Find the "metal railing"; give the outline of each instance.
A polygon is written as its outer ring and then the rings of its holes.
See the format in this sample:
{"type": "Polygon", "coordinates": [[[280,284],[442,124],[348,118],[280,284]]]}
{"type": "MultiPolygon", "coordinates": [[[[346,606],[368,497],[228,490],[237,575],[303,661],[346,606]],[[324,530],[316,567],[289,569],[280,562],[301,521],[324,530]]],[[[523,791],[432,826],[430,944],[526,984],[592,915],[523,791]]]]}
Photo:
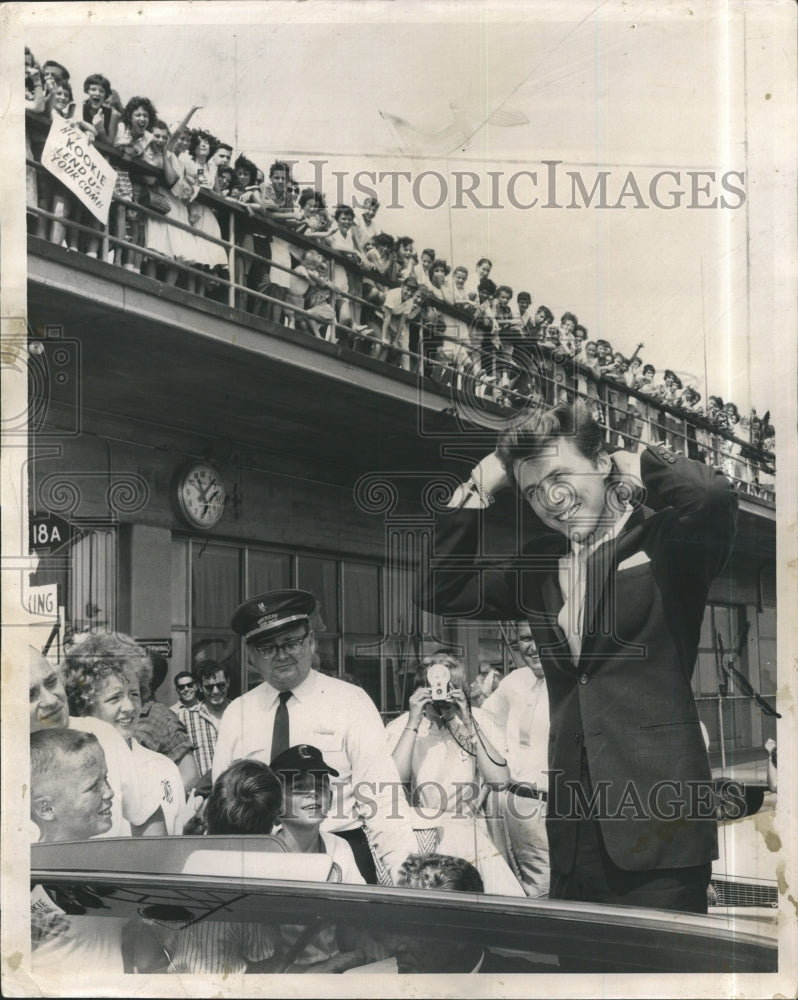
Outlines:
{"type": "MultiPolygon", "coordinates": [[[[33,229],[45,239],[62,230],[71,249],[92,246],[92,255],[103,261],[143,270],[150,277],[226,305],[240,313],[250,313],[379,360],[425,377],[496,417],[528,408],[531,399],[551,404],[582,398],[604,428],[606,443],[636,451],[647,445],[666,444],[674,450],[722,469],[742,492],[771,504],[775,502],[775,455],[739,438],[700,415],[675,408],[609,377],[601,377],[557,346],[524,338],[519,325],[495,341],[479,324],[479,311],[451,305],[429,291],[415,318],[408,321],[399,340],[384,337],[384,312],[380,304],[361,295],[364,280],[384,291],[399,284],[359,264],[316,239],[261,214],[253,215],[241,204],[202,187],[194,200],[211,212],[219,228],[218,236],[125,198],[113,198],[109,227],[100,227],[70,194],[59,193],[63,214],[52,211],[54,193],[62,189],[36,159],[26,158],[26,166],[40,178],[38,202],[27,206],[33,229]],[[272,250],[282,241],[297,262],[311,249],[327,261],[329,287],[318,308],[298,304],[290,283],[296,269],[273,258],[272,250]],[[226,262],[214,269],[146,247],[148,230],[154,223],[219,248],[226,262]],[[258,239],[262,253],[254,251],[258,239]]],[[[116,169],[128,171],[135,188],[143,190],[163,179],[160,171],[98,142],[98,149],[116,169]]],[[[46,117],[27,112],[27,124],[34,154],[42,149],[50,123],[46,117]]]]}

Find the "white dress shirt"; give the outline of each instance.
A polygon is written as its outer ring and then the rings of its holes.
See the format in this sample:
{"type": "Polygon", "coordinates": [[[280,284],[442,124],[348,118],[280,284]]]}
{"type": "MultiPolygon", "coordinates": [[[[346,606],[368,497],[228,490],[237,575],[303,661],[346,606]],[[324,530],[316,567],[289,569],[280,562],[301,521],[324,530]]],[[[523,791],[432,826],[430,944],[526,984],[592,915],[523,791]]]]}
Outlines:
{"type": "Polygon", "coordinates": [[[549,723],[549,705],[544,677],[537,677],[529,667],[522,666],[512,671],[501,680],[497,688],[483,703],[481,708],[488,721],[487,734],[495,747],[506,756],[513,782],[533,782],[544,792],[548,786],[547,766],[549,723]]]}
{"type": "Polygon", "coordinates": [[[574,539],[571,540],[571,551],[559,559],[559,584],[564,602],[558,616],[558,623],[566,635],[574,663],[578,662],[581,653],[584,625],[584,608],[587,585],[587,566],[591,557],[600,547],[617,537],[633,512],[633,508],[629,507],[612,526],[598,530],[591,541],[583,544],[574,539]]]}
{"type": "MultiPolygon", "coordinates": [[[[321,830],[331,833],[355,829],[366,823],[376,852],[393,872],[417,847],[412,828],[405,816],[403,787],[386,743],[381,716],[367,693],[356,686],[311,670],[306,679],[292,690],[288,703],[290,745],[309,744],[319,749],[326,763],[339,772],[339,777],[331,777],[332,805],[321,830]]],[[[236,758],[251,757],[270,763],[274,720],[280,693],[265,681],[231,703],[221,719],[212,770],[214,781],[236,758]]]]}

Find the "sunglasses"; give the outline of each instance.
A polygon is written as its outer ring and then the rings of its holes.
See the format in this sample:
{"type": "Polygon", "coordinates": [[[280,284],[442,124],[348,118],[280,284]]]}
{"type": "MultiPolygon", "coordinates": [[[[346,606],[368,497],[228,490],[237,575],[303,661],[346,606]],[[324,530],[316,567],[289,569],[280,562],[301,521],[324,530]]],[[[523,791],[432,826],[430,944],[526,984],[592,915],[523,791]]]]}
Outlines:
{"type": "Polygon", "coordinates": [[[193,689],[195,687],[195,683],[192,681],[176,685],[178,691],[181,691],[193,689]]]}
{"type": "Polygon", "coordinates": [[[217,682],[203,683],[203,689],[207,692],[218,690],[222,690],[226,689],[228,685],[227,680],[222,682],[217,682]]]}

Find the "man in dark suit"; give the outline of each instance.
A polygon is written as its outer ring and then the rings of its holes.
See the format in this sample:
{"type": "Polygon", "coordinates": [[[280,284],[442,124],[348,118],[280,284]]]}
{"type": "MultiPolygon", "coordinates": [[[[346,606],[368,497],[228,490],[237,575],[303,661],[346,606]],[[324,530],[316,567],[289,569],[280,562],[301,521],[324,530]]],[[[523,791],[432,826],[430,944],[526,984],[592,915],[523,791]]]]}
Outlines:
{"type": "Polygon", "coordinates": [[[706,912],[706,886],[717,847],[710,769],[690,685],[709,586],[727,560],[734,538],[737,498],[731,483],[716,470],[673,453],[663,444],[636,454],[606,451],[601,430],[581,404],[538,413],[500,435],[496,451],[477,464],[468,483],[458,487],[436,525],[436,545],[431,567],[422,576],[417,603],[437,613],[492,620],[527,618],[544,667],[550,705],[548,834],[551,857],[551,897],[706,912]],[[480,557],[483,510],[492,504],[494,492],[514,485],[532,510],[532,532],[519,557],[504,561],[480,557]]]}

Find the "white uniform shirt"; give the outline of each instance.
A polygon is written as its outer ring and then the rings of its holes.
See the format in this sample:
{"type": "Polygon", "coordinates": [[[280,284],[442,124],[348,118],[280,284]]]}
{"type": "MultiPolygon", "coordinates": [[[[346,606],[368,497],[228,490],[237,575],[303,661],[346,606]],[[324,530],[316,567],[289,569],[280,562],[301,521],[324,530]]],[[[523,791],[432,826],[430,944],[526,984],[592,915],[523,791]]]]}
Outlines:
{"type": "Polygon", "coordinates": [[[548,759],[549,709],[545,679],[536,677],[530,668],[525,666],[516,669],[501,680],[497,688],[482,704],[482,712],[488,718],[487,733],[493,745],[506,756],[513,782],[534,782],[544,792],[548,786],[548,777],[545,773],[548,759]]]}
{"type": "MultiPolygon", "coordinates": [[[[395,765],[386,745],[382,720],[374,704],[365,691],[351,684],[311,670],[307,678],[294,689],[288,703],[290,745],[309,744],[319,749],[326,763],[338,771],[340,776],[331,778],[332,804],[322,829],[327,832],[356,829],[363,822],[368,824],[375,851],[393,871],[416,849],[416,841],[409,823],[402,814],[404,803],[403,789],[395,765]]],[[[274,722],[279,692],[265,682],[232,702],[222,718],[213,763],[214,781],[234,760],[249,756],[270,763],[274,722]]]]}
{"type": "Polygon", "coordinates": [[[134,768],[142,776],[146,776],[157,785],[159,792],[159,804],[162,809],[168,835],[181,835],[183,826],[191,816],[191,812],[187,810],[185,789],[178,767],[171,759],[160,753],[150,750],[139,743],[136,739],[132,739],[130,749],[134,768]]]}

